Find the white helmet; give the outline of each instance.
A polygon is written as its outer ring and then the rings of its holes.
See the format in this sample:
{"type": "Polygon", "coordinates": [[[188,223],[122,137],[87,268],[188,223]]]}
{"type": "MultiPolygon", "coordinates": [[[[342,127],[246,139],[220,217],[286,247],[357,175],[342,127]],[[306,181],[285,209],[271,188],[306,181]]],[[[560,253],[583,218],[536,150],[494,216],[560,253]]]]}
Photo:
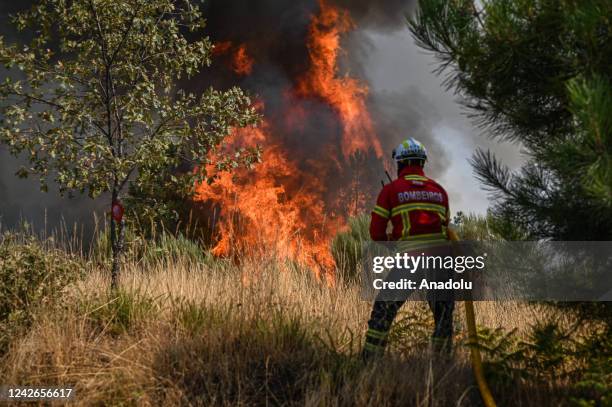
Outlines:
{"type": "Polygon", "coordinates": [[[399,146],[394,149],[392,153],[392,158],[397,162],[401,162],[407,160],[420,160],[427,161],[427,153],[425,148],[423,144],[414,138],[410,137],[402,142],[399,146]]]}

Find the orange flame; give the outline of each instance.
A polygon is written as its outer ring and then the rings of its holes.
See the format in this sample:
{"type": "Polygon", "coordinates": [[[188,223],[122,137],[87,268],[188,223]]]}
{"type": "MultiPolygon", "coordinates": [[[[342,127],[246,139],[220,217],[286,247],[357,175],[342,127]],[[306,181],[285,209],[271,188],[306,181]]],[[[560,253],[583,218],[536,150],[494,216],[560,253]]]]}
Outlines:
{"type": "Polygon", "coordinates": [[[343,152],[345,157],[349,157],[358,151],[366,151],[372,147],[380,159],[382,155],[382,148],[379,140],[375,135],[372,121],[366,106],[365,99],[368,93],[368,88],[357,80],[346,76],[338,78],[338,58],[341,50],[340,45],[340,38],[342,34],[351,30],[354,25],[347,12],[328,5],[326,0],[319,0],[321,12],[318,16],[314,16],[310,26],[308,47],[311,60],[311,69],[300,82],[298,88],[299,93],[306,96],[317,96],[325,100],[336,109],[341,118],[343,129],[343,152]]]}
{"type": "MultiPolygon", "coordinates": [[[[341,151],[334,145],[324,146],[322,157],[296,157],[296,152],[287,150],[282,141],[283,137],[265,120],[259,128],[236,129],[228,140],[228,148],[260,145],[263,149],[262,162],[251,171],[242,170],[232,173],[221,173],[212,185],[205,183],[197,186],[197,201],[213,202],[220,210],[220,220],[215,227],[220,236],[212,253],[222,256],[259,250],[285,258],[312,269],[320,277],[332,278],[335,265],[330,249],[331,240],[346,224],[348,212],[356,213],[362,201],[353,204],[349,185],[345,190],[349,193],[338,192],[333,202],[327,202],[331,179],[334,173],[341,165],[339,153],[347,158],[358,152],[373,150],[379,158],[383,153],[365,102],[368,89],[357,80],[347,76],[338,77],[338,58],[341,52],[340,37],[354,27],[347,13],[327,4],[325,0],[320,0],[320,14],[311,18],[308,45],[311,67],[292,90],[288,89],[285,96],[288,100],[284,117],[285,125],[293,129],[303,128],[309,114],[293,98],[317,98],[329,105],[341,123],[342,135],[341,151]],[[308,160],[311,172],[307,173],[300,169],[300,161],[308,160]]],[[[235,72],[251,73],[252,63],[244,47],[240,46],[234,56],[234,67],[246,67],[235,72]]]]}
{"type": "Polygon", "coordinates": [[[212,253],[218,256],[226,256],[231,254],[233,250],[243,253],[259,249],[268,253],[273,253],[280,258],[291,259],[302,265],[310,267],[320,276],[325,270],[333,270],[334,262],[327,246],[329,239],[341,225],[337,221],[329,220],[326,225],[324,213],[326,204],[320,199],[322,185],[316,179],[302,175],[281,145],[269,144],[268,127],[265,123],[261,128],[247,128],[237,130],[232,137],[233,141],[240,140],[240,144],[266,144],[261,163],[252,171],[240,170],[236,173],[221,172],[218,179],[212,185],[202,184],[197,187],[196,201],[212,201],[221,205],[222,220],[219,226],[220,238],[212,253]],[[303,182],[300,193],[296,191],[296,182],[303,182]]]}
{"type": "Polygon", "coordinates": [[[233,57],[232,66],[235,73],[241,76],[251,75],[254,63],[254,59],[247,54],[247,48],[245,44],[241,44],[236,51],[233,57]]]}
{"type": "Polygon", "coordinates": [[[246,76],[251,74],[252,72],[255,61],[248,53],[246,44],[241,44],[236,48],[231,41],[222,41],[214,44],[212,55],[216,57],[227,54],[234,49],[236,49],[231,56],[231,59],[227,62],[230,68],[239,76],[246,76]]]}
{"type": "Polygon", "coordinates": [[[226,53],[230,50],[232,46],[232,42],[230,41],[222,41],[224,42],[219,42],[215,43],[212,52],[213,56],[216,56],[221,55],[226,53]]]}

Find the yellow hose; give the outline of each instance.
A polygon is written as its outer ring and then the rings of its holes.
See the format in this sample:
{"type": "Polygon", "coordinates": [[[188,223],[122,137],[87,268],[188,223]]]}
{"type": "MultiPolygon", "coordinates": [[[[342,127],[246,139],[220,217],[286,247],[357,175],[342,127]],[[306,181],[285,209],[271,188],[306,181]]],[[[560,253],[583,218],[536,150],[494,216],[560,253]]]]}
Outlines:
{"type": "MultiPolygon", "coordinates": [[[[491,392],[485,379],[482,364],[481,354],[477,346],[478,342],[474,306],[472,300],[467,300],[465,303],[466,319],[471,346],[470,347],[471,359],[474,375],[483,401],[486,407],[497,407],[491,392]]],[[[448,229],[449,238],[453,241],[460,241],[459,237],[455,231],[448,229]]]]}

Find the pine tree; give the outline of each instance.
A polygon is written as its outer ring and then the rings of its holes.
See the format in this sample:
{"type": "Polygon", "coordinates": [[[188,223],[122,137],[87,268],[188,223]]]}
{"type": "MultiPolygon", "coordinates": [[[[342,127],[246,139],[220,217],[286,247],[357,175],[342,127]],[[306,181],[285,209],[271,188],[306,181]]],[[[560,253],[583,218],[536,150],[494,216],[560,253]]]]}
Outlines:
{"type": "Polygon", "coordinates": [[[421,0],[416,14],[408,23],[419,46],[433,53],[440,63],[436,72],[446,74],[445,84],[456,92],[472,118],[486,134],[493,138],[517,143],[524,152],[527,162],[517,171],[511,171],[490,151],[477,150],[472,159],[475,174],[494,198],[493,215],[513,223],[531,238],[549,238],[557,240],[612,240],[612,3],[608,0],[490,0],[486,1],[458,0],[421,0]]]}

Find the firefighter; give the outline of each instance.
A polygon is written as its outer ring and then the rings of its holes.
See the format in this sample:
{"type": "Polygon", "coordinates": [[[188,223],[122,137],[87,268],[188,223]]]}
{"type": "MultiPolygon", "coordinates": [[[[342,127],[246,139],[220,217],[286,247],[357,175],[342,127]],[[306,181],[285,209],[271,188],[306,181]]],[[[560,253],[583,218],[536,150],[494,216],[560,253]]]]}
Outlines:
{"type": "MultiPolygon", "coordinates": [[[[397,179],[384,186],[379,195],[371,216],[370,231],[371,239],[375,241],[402,241],[401,246],[421,252],[427,248],[448,246],[449,203],[447,194],[443,187],[425,175],[423,169],[428,157],[424,145],[413,138],[408,138],[393,150],[392,157],[397,165],[397,179]],[[392,233],[387,236],[387,227],[389,220],[392,225],[392,233]]],[[[399,309],[406,301],[385,301],[379,297],[375,300],[371,314],[362,355],[366,361],[384,352],[390,327],[399,309]]],[[[435,325],[432,339],[433,349],[450,351],[452,347],[452,317],[454,306],[452,299],[432,300],[428,295],[430,309],[433,313],[435,325]]]]}

